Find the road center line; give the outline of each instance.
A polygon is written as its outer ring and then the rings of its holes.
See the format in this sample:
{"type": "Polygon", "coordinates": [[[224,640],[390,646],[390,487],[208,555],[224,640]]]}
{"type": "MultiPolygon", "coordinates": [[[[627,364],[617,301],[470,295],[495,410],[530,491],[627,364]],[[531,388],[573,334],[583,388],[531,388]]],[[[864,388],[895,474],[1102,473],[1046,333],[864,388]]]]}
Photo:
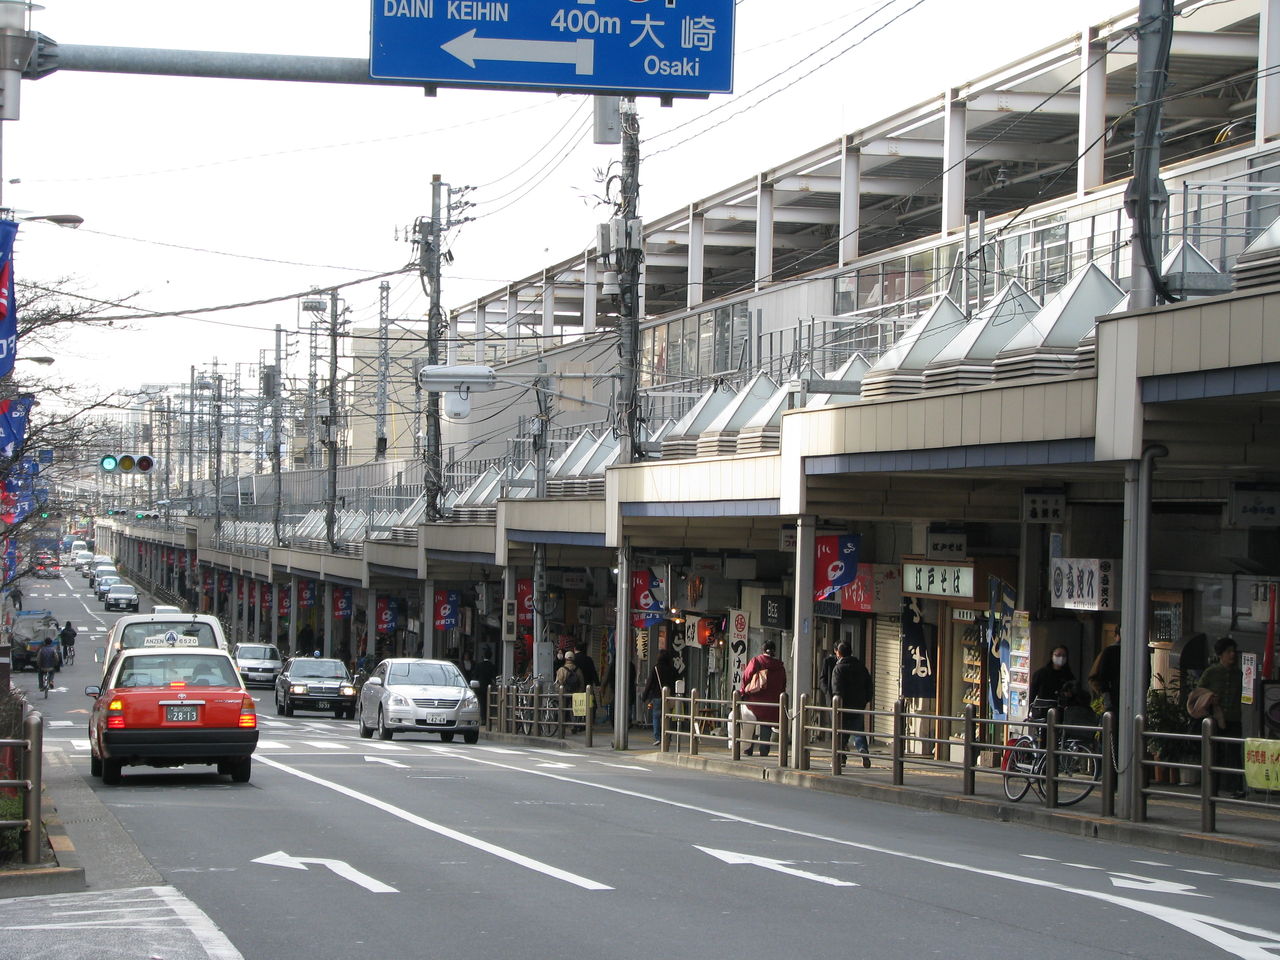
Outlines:
{"type": "Polygon", "coordinates": [[[339,793],[388,813],[416,826],[531,870],[591,891],[613,890],[612,887],[552,866],[460,832],[418,816],[404,809],[355,790],[268,758],[259,756],[256,761],[339,793]]]}

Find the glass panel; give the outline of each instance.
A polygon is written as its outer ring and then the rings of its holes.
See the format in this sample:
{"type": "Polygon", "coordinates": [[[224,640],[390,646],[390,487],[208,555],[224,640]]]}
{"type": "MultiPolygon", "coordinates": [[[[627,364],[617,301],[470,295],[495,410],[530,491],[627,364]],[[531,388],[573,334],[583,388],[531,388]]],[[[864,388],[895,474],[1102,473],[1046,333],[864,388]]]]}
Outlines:
{"type": "Polygon", "coordinates": [[[840,315],[857,309],[856,298],[858,279],[857,272],[836,277],[833,310],[833,314],[840,315]]]}
{"type": "Polygon", "coordinates": [[[708,312],[700,315],[698,319],[699,361],[699,370],[704,376],[717,371],[714,362],[715,318],[713,313],[708,312]]]}
{"type": "Polygon", "coordinates": [[[863,268],[858,271],[858,286],[857,309],[880,306],[884,301],[880,264],[869,267],[863,268]]]}
{"type": "Polygon", "coordinates": [[[666,371],[669,378],[678,377],[683,374],[682,352],[682,326],[679,320],[667,323],[666,352],[666,371]]]}
{"type": "Polygon", "coordinates": [[[911,256],[909,261],[908,286],[907,296],[915,296],[931,292],[934,278],[934,253],[931,249],[911,256]]]}
{"type": "Polygon", "coordinates": [[[731,366],[732,320],[731,307],[721,307],[716,309],[714,316],[715,334],[715,351],[712,371],[717,373],[729,370],[731,366]]]}
{"type": "Polygon", "coordinates": [[[654,350],[654,329],[650,328],[641,332],[640,359],[640,368],[638,372],[638,380],[640,387],[653,387],[657,360],[654,350]]]}
{"type": "Polygon", "coordinates": [[[686,377],[696,376],[698,372],[698,318],[696,315],[683,318],[683,361],[684,367],[683,372],[686,377]]]}
{"type": "Polygon", "coordinates": [[[906,290],[906,277],[907,267],[905,258],[898,257],[886,262],[882,265],[883,271],[883,294],[885,303],[891,303],[899,301],[905,298],[906,290]]]}
{"type": "Polygon", "coordinates": [[[750,319],[750,307],[746,301],[732,305],[731,356],[730,369],[740,369],[745,362],[750,362],[752,358],[750,343],[751,328],[750,319]],[[746,359],[744,362],[744,351],[746,359]]]}

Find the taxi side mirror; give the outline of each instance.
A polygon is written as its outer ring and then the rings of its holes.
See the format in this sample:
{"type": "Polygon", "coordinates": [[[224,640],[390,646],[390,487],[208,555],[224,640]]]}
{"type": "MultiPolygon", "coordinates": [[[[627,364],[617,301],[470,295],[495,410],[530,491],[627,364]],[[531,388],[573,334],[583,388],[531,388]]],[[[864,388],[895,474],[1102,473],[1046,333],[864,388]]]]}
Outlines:
{"type": "Polygon", "coordinates": [[[481,689],[481,683],[477,680],[471,680],[469,683],[470,688],[477,691],[481,689]]]}
{"type": "Polygon", "coordinates": [[[101,687],[94,685],[89,685],[85,687],[85,695],[97,698],[101,693],[101,687]]]}
{"type": "Polygon", "coordinates": [[[381,686],[383,682],[382,678],[377,676],[371,676],[365,681],[365,685],[381,686]]]}

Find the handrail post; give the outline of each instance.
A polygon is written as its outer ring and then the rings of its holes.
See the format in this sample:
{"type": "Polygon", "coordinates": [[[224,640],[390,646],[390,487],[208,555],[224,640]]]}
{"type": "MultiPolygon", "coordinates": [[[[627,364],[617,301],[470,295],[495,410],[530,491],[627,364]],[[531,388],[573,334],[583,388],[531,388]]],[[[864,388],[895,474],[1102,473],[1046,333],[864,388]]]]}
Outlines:
{"type": "Polygon", "coordinates": [[[974,722],[975,710],[973,704],[966,704],[963,711],[962,732],[963,741],[962,756],[963,763],[962,782],[962,793],[968,796],[974,794],[976,789],[975,781],[976,751],[974,745],[974,722]]]}
{"type": "Polygon", "coordinates": [[[1102,764],[1101,787],[1102,793],[1101,800],[1103,817],[1111,818],[1115,817],[1116,758],[1113,746],[1113,737],[1115,718],[1112,712],[1108,711],[1103,714],[1101,728],[1102,742],[1101,746],[1102,764]]]}
{"type": "Polygon", "coordinates": [[[698,690],[695,688],[690,690],[689,709],[690,756],[697,756],[699,753],[699,730],[697,724],[697,712],[698,690]]]}
{"type": "Polygon", "coordinates": [[[585,746],[590,748],[593,744],[593,708],[595,692],[593,685],[586,685],[585,690],[586,695],[584,725],[585,733],[585,746]]]}
{"type": "Polygon", "coordinates": [[[790,750],[790,741],[789,733],[790,725],[787,715],[788,711],[788,698],[785,691],[779,696],[778,735],[778,768],[787,768],[790,750]]]}
{"type": "Polygon", "coordinates": [[[894,702],[893,715],[891,759],[892,783],[898,787],[904,784],[904,770],[905,700],[899,699],[894,702]]]}
{"type": "Polygon", "coordinates": [[[794,744],[795,768],[807,771],[810,767],[810,755],[807,743],[805,719],[805,714],[808,704],[808,693],[803,693],[799,695],[792,740],[794,744]]]}
{"type": "Polygon", "coordinates": [[[831,707],[832,713],[830,734],[832,752],[831,769],[832,775],[841,775],[843,763],[839,739],[839,733],[841,726],[841,699],[838,694],[831,697],[831,707]]]}
{"type": "Polygon", "coordinates": [[[28,781],[23,806],[23,815],[28,827],[21,833],[24,863],[30,865],[39,864],[40,858],[42,771],[42,753],[43,717],[32,709],[23,720],[24,732],[27,743],[23,763],[23,778],[28,781]]]}
{"type": "Polygon", "coordinates": [[[1200,774],[1201,830],[1208,833],[1216,831],[1216,808],[1213,797],[1213,744],[1212,737],[1214,722],[1212,717],[1204,717],[1201,727],[1200,774]]]}
{"type": "Polygon", "coordinates": [[[563,684],[557,684],[554,686],[553,703],[555,704],[557,713],[556,720],[557,739],[562,740],[565,738],[565,719],[567,711],[565,704],[565,693],[563,684]]]}
{"type": "Polygon", "coordinates": [[[1133,745],[1131,761],[1132,807],[1129,818],[1136,823],[1147,822],[1147,800],[1145,792],[1148,785],[1147,776],[1148,772],[1145,761],[1145,737],[1144,718],[1140,713],[1134,716],[1132,731],[1133,745]]]}
{"type": "Polygon", "coordinates": [[[668,697],[670,696],[670,688],[663,687],[659,708],[660,710],[660,724],[659,751],[665,753],[668,749],[669,727],[667,704],[668,697]]]}
{"type": "Polygon", "coordinates": [[[730,704],[730,720],[729,724],[730,734],[730,741],[729,745],[732,761],[738,761],[741,757],[741,727],[742,721],[740,713],[740,701],[738,692],[734,689],[731,693],[730,704]]]}
{"type": "Polygon", "coordinates": [[[1045,806],[1050,809],[1056,808],[1058,804],[1058,783],[1057,779],[1058,769],[1057,716],[1057,707],[1047,710],[1045,731],[1044,798],[1045,806]]]}

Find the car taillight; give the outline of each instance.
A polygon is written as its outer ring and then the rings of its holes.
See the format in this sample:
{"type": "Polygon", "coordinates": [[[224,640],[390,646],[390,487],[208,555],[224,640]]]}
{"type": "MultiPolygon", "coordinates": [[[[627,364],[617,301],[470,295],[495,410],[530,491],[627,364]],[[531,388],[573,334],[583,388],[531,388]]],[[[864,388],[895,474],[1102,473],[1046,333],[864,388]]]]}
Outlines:
{"type": "Polygon", "coordinates": [[[256,728],[256,712],[254,702],[251,697],[245,696],[242,701],[241,711],[238,724],[240,728],[256,728]]]}
{"type": "Polygon", "coordinates": [[[107,727],[110,729],[121,729],[125,727],[125,719],[123,715],[123,700],[116,698],[109,702],[108,709],[107,727]]]}

